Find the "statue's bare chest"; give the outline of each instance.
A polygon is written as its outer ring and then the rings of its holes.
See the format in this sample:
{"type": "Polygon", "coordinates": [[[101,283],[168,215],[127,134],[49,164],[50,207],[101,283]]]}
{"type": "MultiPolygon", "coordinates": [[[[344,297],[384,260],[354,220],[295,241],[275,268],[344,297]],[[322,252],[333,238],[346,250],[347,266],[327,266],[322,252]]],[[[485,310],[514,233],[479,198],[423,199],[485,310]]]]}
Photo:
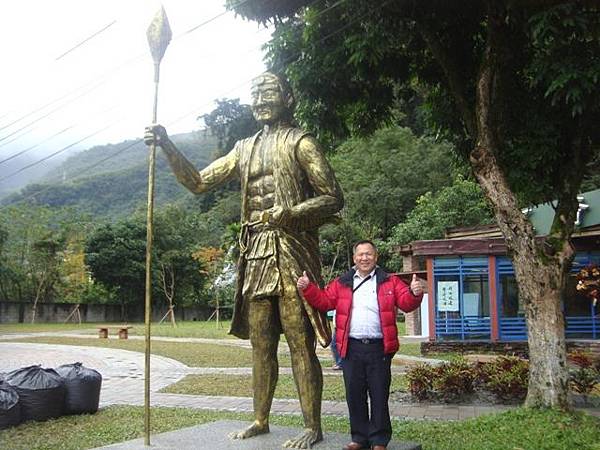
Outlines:
{"type": "Polygon", "coordinates": [[[256,180],[266,176],[272,176],[273,172],[273,156],[276,145],[276,141],[274,136],[270,136],[262,137],[261,135],[255,144],[249,163],[249,180],[256,180]]]}

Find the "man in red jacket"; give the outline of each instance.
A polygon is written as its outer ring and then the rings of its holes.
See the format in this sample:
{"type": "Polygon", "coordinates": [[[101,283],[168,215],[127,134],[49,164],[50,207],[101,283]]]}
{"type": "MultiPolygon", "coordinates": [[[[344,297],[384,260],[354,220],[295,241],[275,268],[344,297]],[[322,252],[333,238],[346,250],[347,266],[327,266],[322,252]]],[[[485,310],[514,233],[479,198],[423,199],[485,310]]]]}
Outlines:
{"type": "Polygon", "coordinates": [[[350,422],[352,440],[343,450],[358,450],[362,449],[385,450],[391,438],[392,431],[388,403],[391,378],[391,359],[399,347],[396,319],[397,308],[409,312],[419,307],[423,294],[421,282],[413,275],[410,287],[398,277],[388,274],[377,266],[377,249],[371,241],[363,240],[354,245],[353,259],[355,266],[348,272],[333,281],[323,290],[309,280],[305,271],[296,283],[310,305],[321,311],[336,310],[336,338],[338,350],[343,360],[343,371],[350,422]],[[370,418],[367,401],[368,393],[371,406],[370,418]]]}

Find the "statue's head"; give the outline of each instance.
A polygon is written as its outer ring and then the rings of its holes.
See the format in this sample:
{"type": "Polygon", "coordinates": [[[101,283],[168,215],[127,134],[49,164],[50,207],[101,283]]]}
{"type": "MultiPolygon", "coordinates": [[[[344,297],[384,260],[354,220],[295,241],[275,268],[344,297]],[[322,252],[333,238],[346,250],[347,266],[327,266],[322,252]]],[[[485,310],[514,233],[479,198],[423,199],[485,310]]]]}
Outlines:
{"type": "Polygon", "coordinates": [[[265,72],[253,80],[251,89],[252,103],[252,110],[255,118],[259,123],[271,124],[283,120],[291,120],[293,115],[295,100],[288,82],[282,77],[271,72],[265,72]]]}

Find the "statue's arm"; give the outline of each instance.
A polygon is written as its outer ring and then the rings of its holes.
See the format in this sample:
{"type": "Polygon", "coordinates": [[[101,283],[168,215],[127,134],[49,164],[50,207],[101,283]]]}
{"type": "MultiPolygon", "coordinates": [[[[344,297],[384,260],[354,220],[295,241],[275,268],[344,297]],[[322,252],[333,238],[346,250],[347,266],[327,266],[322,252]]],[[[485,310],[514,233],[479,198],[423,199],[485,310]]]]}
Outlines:
{"type": "Polygon", "coordinates": [[[205,192],[233,177],[237,173],[238,161],[238,148],[237,144],[227,155],[217,159],[199,172],[195,167],[176,147],[170,139],[161,139],[160,144],[175,175],[178,181],[193,193],[198,194],[205,192]]]}
{"type": "Polygon", "coordinates": [[[309,135],[302,138],[297,145],[297,159],[308,180],[314,191],[314,197],[308,199],[292,207],[290,212],[291,218],[299,220],[305,220],[307,219],[316,220],[329,217],[342,209],[344,202],[342,191],[336,179],[330,164],[324,156],[315,138],[309,135]]]}

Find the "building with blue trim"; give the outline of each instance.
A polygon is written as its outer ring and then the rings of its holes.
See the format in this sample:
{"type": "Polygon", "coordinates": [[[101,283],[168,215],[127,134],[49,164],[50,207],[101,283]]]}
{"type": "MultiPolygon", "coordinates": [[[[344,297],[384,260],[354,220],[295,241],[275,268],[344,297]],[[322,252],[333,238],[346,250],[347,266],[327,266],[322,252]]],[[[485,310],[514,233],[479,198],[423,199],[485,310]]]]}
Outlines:
{"type": "MultiPolygon", "coordinates": [[[[416,270],[425,266],[427,271],[428,301],[411,317],[407,317],[407,334],[428,336],[431,342],[484,342],[501,343],[527,341],[527,328],[524,311],[520,301],[512,263],[502,236],[496,226],[485,226],[471,229],[455,229],[448,232],[444,240],[416,241],[401,249],[405,262],[404,271],[416,270]]],[[[579,198],[580,204],[573,241],[577,252],[571,270],[573,277],[569,280],[563,306],[566,325],[566,338],[573,340],[600,340],[600,302],[594,306],[591,300],[576,290],[575,274],[582,268],[590,264],[600,264],[600,189],[582,194],[579,198]]],[[[551,203],[523,210],[529,217],[538,235],[542,236],[548,233],[554,213],[551,203]]]]}

